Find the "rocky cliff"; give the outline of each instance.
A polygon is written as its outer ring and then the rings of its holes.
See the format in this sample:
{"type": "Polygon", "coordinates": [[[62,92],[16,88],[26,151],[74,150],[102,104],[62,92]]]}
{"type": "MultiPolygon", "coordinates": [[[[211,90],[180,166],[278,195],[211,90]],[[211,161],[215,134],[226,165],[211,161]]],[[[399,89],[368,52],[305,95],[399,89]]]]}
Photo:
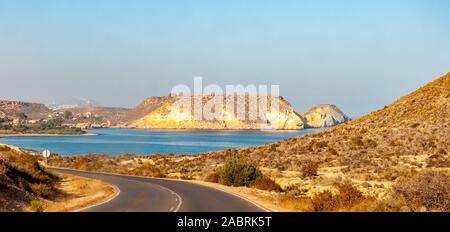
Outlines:
{"type": "Polygon", "coordinates": [[[320,104],[322,105],[317,105],[313,107],[307,112],[304,115],[307,122],[307,127],[314,128],[330,127],[347,122],[351,119],[343,113],[337,106],[329,104],[320,104]]]}
{"type": "MultiPolygon", "coordinates": [[[[204,118],[197,120],[194,115],[194,107],[192,102],[190,112],[184,112],[181,107],[177,107],[175,103],[183,101],[194,102],[194,96],[184,97],[177,96],[155,97],[151,97],[146,99],[137,107],[124,117],[124,121],[130,121],[121,125],[125,127],[138,128],[180,129],[220,129],[243,130],[257,130],[267,126],[271,126],[277,129],[290,130],[304,129],[304,119],[284,98],[280,97],[278,110],[270,106],[270,102],[274,99],[271,97],[267,97],[267,111],[264,111],[264,117],[259,117],[251,113],[250,107],[256,107],[250,96],[234,96],[234,97],[234,102],[242,102],[245,107],[245,119],[241,120],[238,116],[238,108],[234,108],[234,114],[226,108],[227,98],[233,97],[231,96],[222,96],[223,104],[220,114],[224,116],[220,119],[208,120],[204,118]]],[[[213,100],[211,96],[200,96],[201,100],[205,106],[213,100]]],[[[260,102],[263,97],[256,97],[256,102],[260,102]]],[[[216,113],[214,109],[210,111],[216,113]]]]}

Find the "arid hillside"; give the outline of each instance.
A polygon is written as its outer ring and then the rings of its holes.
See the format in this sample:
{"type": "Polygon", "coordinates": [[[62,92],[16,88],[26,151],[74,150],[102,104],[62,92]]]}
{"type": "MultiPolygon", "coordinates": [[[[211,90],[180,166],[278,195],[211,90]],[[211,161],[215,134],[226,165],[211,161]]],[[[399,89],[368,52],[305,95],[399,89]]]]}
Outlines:
{"type": "Polygon", "coordinates": [[[137,106],[122,117],[122,121],[125,122],[129,122],[134,121],[145,116],[149,114],[156,109],[160,107],[164,104],[170,104],[166,102],[168,102],[173,103],[175,99],[169,96],[153,96],[145,99],[137,106]]]}
{"type": "Polygon", "coordinates": [[[51,112],[52,111],[43,104],[33,103],[22,102],[18,101],[10,101],[0,100],[0,118],[5,115],[9,117],[16,117],[18,113],[24,113],[27,117],[29,119],[33,119],[35,120],[48,118],[47,117],[51,112]]]}
{"type": "Polygon", "coordinates": [[[56,212],[76,210],[102,201],[113,195],[116,191],[113,186],[100,181],[69,175],[60,174],[48,171],[42,164],[43,162],[42,157],[38,154],[9,145],[0,144],[0,212],[20,212],[24,211],[41,212],[56,212]]]}
{"type": "Polygon", "coordinates": [[[121,122],[123,118],[130,110],[125,108],[111,107],[88,106],[84,107],[78,107],[67,109],[59,110],[55,111],[63,114],[67,111],[72,113],[71,119],[65,120],[70,123],[74,123],[78,122],[80,123],[84,122],[94,124],[103,124],[107,126],[113,126],[121,122]]]}
{"type": "Polygon", "coordinates": [[[284,169],[299,170],[295,165],[290,165],[286,160],[299,161],[310,159],[324,166],[336,168],[343,172],[359,176],[359,174],[373,178],[395,178],[403,168],[450,167],[449,157],[450,147],[450,73],[411,93],[385,108],[348,123],[322,132],[291,139],[278,143],[257,148],[243,150],[256,156],[264,154],[259,160],[264,162],[264,166],[284,169]],[[263,157],[277,157],[274,159],[267,160],[263,157]],[[386,169],[392,169],[390,173],[386,169]]]}
{"type": "Polygon", "coordinates": [[[48,172],[42,167],[38,163],[36,156],[27,153],[17,148],[0,144],[0,211],[22,211],[31,206],[40,208],[38,198],[49,198],[55,195],[56,190],[55,185],[58,177],[48,172]]]}

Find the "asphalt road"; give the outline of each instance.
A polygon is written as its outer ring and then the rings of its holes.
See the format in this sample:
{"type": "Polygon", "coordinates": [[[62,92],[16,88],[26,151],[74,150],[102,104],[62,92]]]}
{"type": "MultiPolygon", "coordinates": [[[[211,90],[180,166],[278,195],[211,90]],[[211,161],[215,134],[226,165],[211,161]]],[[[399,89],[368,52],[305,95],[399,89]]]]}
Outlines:
{"type": "Polygon", "coordinates": [[[123,176],[111,174],[104,174],[52,168],[51,170],[65,174],[75,175],[103,181],[115,185],[120,191],[117,196],[106,203],[82,210],[84,212],[178,212],[264,212],[264,210],[252,203],[241,198],[216,189],[188,182],[165,179],[158,179],[128,176],[123,176]]]}

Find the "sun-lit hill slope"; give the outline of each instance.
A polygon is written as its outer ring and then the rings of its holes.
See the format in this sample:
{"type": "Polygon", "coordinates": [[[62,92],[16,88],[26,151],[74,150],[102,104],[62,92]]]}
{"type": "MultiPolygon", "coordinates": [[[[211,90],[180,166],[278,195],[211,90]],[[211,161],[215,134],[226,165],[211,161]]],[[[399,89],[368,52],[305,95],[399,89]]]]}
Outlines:
{"type": "Polygon", "coordinates": [[[57,179],[56,176],[46,171],[43,167],[38,164],[36,156],[12,146],[0,144],[0,211],[23,211],[30,205],[31,201],[39,197],[46,198],[52,195],[55,191],[54,184],[57,179]]]}
{"type": "Polygon", "coordinates": [[[390,126],[409,126],[409,123],[418,123],[424,126],[445,126],[445,122],[449,122],[450,116],[450,73],[442,77],[407,95],[390,105],[376,112],[372,113],[360,118],[352,123],[354,125],[377,126],[377,127],[390,126]]]}
{"type": "Polygon", "coordinates": [[[317,133],[291,139],[274,144],[243,150],[250,154],[264,166],[287,170],[298,170],[302,161],[311,160],[319,163],[322,168],[333,168],[339,172],[363,179],[365,178],[394,179],[402,172],[410,168],[450,168],[449,156],[450,148],[450,73],[401,98],[389,106],[348,123],[317,133]]]}

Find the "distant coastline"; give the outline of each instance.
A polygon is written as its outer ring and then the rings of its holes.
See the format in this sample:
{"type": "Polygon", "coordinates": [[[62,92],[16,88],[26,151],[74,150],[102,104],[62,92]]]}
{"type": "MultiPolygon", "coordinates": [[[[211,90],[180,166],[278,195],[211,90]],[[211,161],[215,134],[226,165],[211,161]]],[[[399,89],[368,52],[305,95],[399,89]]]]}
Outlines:
{"type": "Polygon", "coordinates": [[[98,135],[93,133],[77,134],[44,134],[32,133],[30,134],[0,134],[0,138],[5,137],[72,137],[89,136],[96,136],[98,135]]]}

